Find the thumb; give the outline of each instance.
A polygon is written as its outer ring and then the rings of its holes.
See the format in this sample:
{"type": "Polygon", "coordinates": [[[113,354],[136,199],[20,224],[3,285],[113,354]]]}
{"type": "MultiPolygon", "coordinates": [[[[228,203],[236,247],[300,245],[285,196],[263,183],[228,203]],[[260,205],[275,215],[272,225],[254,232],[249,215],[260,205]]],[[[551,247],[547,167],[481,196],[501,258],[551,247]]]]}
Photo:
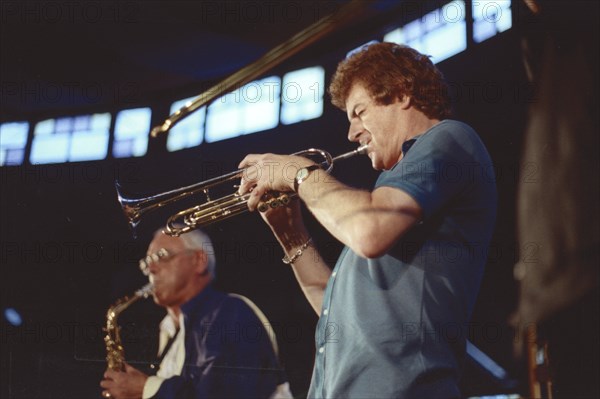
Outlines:
{"type": "Polygon", "coordinates": [[[125,373],[132,375],[140,376],[141,375],[145,376],[147,375],[138,369],[132,366],[127,363],[124,363],[125,369],[125,373]]]}
{"type": "Polygon", "coordinates": [[[138,369],[136,369],[128,363],[126,362],[124,362],[124,370],[125,372],[129,372],[137,370],[138,369]]]}

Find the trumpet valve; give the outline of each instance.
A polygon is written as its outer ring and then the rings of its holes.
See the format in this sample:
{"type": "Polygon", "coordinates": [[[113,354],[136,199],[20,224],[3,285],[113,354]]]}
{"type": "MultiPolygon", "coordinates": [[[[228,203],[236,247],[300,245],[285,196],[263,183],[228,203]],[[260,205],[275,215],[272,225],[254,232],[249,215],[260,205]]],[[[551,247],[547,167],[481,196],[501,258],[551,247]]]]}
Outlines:
{"type": "Polygon", "coordinates": [[[272,192],[274,193],[267,193],[262,197],[263,201],[260,202],[257,208],[260,212],[264,213],[269,209],[273,209],[278,207],[285,206],[289,203],[290,199],[288,194],[286,193],[272,192]]]}
{"type": "Polygon", "coordinates": [[[278,198],[279,202],[284,206],[289,204],[290,200],[290,198],[288,194],[286,193],[282,193],[278,198]]]}
{"type": "Polygon", "coordinates": [[[269,207],[274,209],[275,208],[279,207],[281,205],[279,199],[276,197],[273,198],[268,201],[268,203],[269,207]]]}

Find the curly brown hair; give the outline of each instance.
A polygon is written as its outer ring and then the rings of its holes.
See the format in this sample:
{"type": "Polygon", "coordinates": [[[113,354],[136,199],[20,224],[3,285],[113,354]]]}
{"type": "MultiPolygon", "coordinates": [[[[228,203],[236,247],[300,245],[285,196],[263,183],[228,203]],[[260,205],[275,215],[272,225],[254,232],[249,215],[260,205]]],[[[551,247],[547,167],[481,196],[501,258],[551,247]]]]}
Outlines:
{"type": "Polygon", "coordinates": [[[447,86],[442,74],[434,65],[428,57],[407,46],[390,43],[378,43],[368,45],[356,51],[339,64],[330,84],[329,91],[333,105],[345,111],[345,103],[352,87],[356,82],[363,85],[379,105],[388,105],[406,96],[410,96],[412,105],[430,118],[445,119],[451,115],[450,99],[447,86]]]}

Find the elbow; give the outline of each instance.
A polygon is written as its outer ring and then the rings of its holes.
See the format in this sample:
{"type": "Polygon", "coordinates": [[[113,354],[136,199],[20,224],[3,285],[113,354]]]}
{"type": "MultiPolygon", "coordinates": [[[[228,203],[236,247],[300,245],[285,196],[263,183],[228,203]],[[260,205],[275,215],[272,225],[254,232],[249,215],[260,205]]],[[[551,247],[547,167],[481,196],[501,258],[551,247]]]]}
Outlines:
{"type": "Polygon", "coordinates": [[[370,259],[377,258],[385,255],[393,244],[393,241],[391,241],[389,235],[383,234],[378,228],[368,225],[360,229],[352,238],[350,248],[359,256],[370,259]]]}
{"type": "Polygon", "coordinates": [[[388,248],[382,248],[381,246],[373,245],[369,245],[362,243],[364,244],[356,246],[356,248],[352,248],[355,253],[360,256],[364,258],[371,259],[378,258],[386,254],[388,248]]]}
{"type": "Polygon", "coordinates": [[[362,221],[352,233],[348,240],[350,248],[359,256],[370,259],[377,258],[385,255],[395,244],[400,239],[411,229],[412,225],[416,222],[416,218],[396,220],[392,223],[385,221],[382,223],[378,222],[374,217],[367,221],[362,221]]]}

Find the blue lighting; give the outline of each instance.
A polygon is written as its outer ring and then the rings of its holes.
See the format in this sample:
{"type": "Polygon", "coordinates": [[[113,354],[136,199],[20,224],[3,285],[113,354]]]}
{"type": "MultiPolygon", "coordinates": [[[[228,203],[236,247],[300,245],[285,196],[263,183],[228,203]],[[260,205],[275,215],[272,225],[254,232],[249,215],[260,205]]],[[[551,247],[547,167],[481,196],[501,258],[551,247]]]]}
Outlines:
{"type": "MultiPolygon", "coordinates": [[[[181,121],[170,130],[167,137],[167,150],[171,152],[200,145],[204,139],[204,127],[206,111],[206,106],[204,106],[195,112],[181,121]]],[[[191,102],[196,97],[192,97],[174,102],[171,106],[170,110],[170,114],[174,113],[184,106],[191,102]]]]}
{"type": "Polygon", "coordinates": [[[512,22],[511,1],[507,0],[478,0],[473,3],[473,37],[475,42],[479,43],[511,28],[512,22]]]}
{"type": "Polygon", "coordinates": [[[22,323],[22,319],[20,314],[13,308],[6,308],[4,312],[5,319],[12,325],[17,327],[21,325],[22,323]]]}
{"type": "Polygon", "coordinates": [[[0,124],[0,166],[9,165],[20,165],[23,163],[29,128],[29,123],[25,122],[12,122],[0,124]]]}
{"type": "Polygon", "coordinates": [[[73,117],[66,117],[41,121],[36,124],[34,130],[34,135],[31,149],[30,160],[32,164],[40,164],[59,163],[71,161],[81,161],[100,160],[105,158],[107,154],[111,116],[108,112],[100,114],[84,115],[73,117]]]}
{"type": "Polygon", "coordinates": [[[116,117],[114,131],[113,154],[116,158],[131,157],[138,157],[146,154],[148,145],[148,136],[150,128],[151,116],[151,109],[147,107],[145,108],[140,108],[123,110],[118,113],[116,117]]]}
{"type": "Polygon", "coordinates": [[[251,82],[233,92],[221,97],[208,106],[206,124],[205,140],[209,143],[232,138],[238,136],[271,129],[277,126],[279,122],[281,79],[277,76],[271,76],[260,80],[251,82]]]}
{"type": "Polygon", "coordinates": [[[467,46],[466,23],[465,17],[466,13],[464,1],[453,1],[440,8],[433,11],[390,32],[384,36],[384,41],[407,45],[424,54],[430,56],[433,63],[438,63],[455,55],[465,50],[467,46]]]}
{"type": "Polygon", "coordinates": [[[281,122],[286,125],[317,118],[321,116],[323,112],[324,80],[325,72],[323,68],[318,66],[288,72],[284,75],[282,89],[281,122]]]}

